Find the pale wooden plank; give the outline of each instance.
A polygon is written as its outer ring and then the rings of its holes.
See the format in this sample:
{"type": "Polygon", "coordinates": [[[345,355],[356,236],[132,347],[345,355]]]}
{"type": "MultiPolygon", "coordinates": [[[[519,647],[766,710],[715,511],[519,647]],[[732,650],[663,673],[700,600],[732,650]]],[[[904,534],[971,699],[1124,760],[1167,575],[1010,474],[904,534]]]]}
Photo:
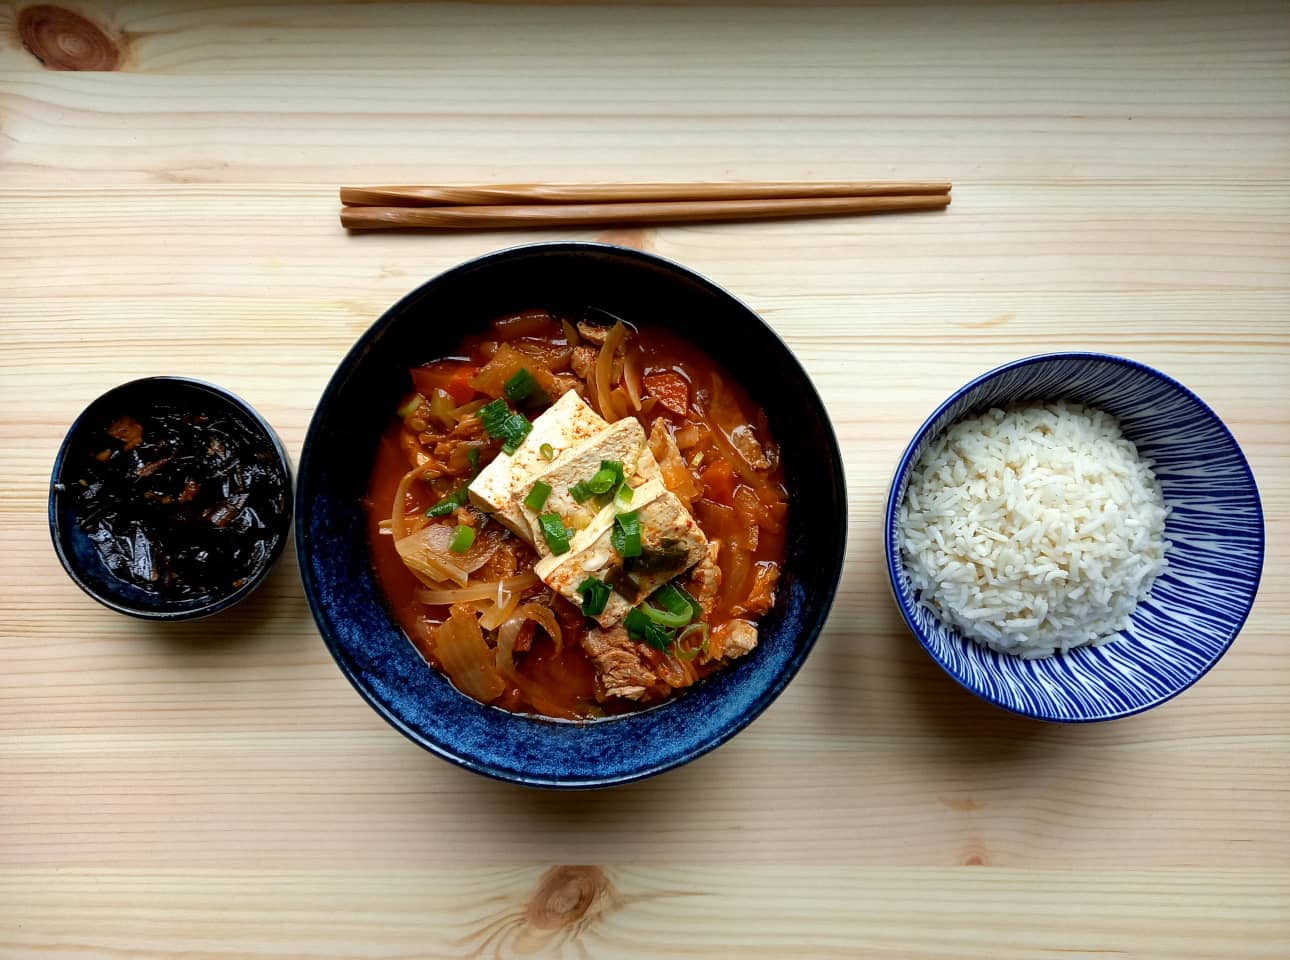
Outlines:
{"type": "Polygon", "coordinates": [[[1286,122],[1290,29],[1275,2],[1225,7],[1222,17],[1204,3],[998,5],[671,8],[511,7],[500,13],[473,5],[286,6],[253,9],[137,4],[101,18],[108,33],[129,35],[124,71],[110,76],[47,72],[12,40],[1,52],[6,165],[26,182],[211,181],[269,179],[280,181],[578,179],[589,164],[607,178],[762,176],[771,171],[803,177],[853,174],[934,177],[965,173],[1008,178],[1171,176],[1194,181],[1283,175],[1290,135],[1286,122]]]}
{"type": "MultiPolygon", "coordinates": [[[[682,227],[632,233],[633,243],[685,262],[751,299],[773,294],[956,292],[1074,292],[1266,289],[1285,290],[1290,251],[1290,180],[1254,185],[1083,183],[1076,185],[1008,185],[960,182],[954,205],[945,213],[682,227]]],[[[77,187],[4,191],[7,230],[0,243],[0,280],[14,298],[85,294],[271,296],[287,293],[346,303],[372,285],[394,292],[472,256],[523,242],[619,236],[612,232],[511,231],[443,236],[411,232],[350,236],[338,227],[336,194],[329,188],[238,185],[129,187],[104,193],[77,187]],[[159,275],[152,267],[163,256],[174,269],[159,275]],[[101,256],[105,241],[117,245],[110,262],[101,256]]]]}
{"type": "Polygon", "coordinates": [[[1183,960],[1220,957],[1281,958],[1287,934],[1290,876],[1284,871],[1214,871],[1203,879],[1184,871],[1083,872],[975,870],[734,869],[678,865],[668,868],[569,866],[546,872],[537,867],[438,869],[424,867],[382,872],[328,868],[293,870],[26,871],[0,879],[0,892],[18,920],[0,944],[57,958],[176,956],[208,960],[232,956],[359,958],[520,956],[648,958],[670,956],[941,958],[988,956],[1002,960],[1118,956],[1183,960]],[[69,898],[79,905],[72,917],[63,908],[69,898]],[[959,899],[967,889],[974,892],[970,908],[959,899]],[[850,890],[851,899],[838,901],[839,889],[850,890]]]}

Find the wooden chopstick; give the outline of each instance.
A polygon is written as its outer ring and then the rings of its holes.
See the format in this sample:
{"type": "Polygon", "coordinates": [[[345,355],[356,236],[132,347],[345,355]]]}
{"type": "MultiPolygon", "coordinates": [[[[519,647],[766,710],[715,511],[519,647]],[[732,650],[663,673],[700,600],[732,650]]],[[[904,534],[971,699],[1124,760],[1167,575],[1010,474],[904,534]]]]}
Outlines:
{"type": "Polygon", "coordinates": [[[775,199],[943,194],[951,191],[950,182],[864,182],[830,181],[826,182],[767,182],[520,184],[444,186],[390,186],[342,187],[339,192],[342,204],[354,206],[525,205],[529,204],[606,203],[775,199]]]}
{"type": "Polygon", "coordinates": [[[622,225],[676,222],[725,221],[879,213],[942,209],[951,203],[948,193],[921,195],[840,197],[811,199],[760,199],[618,203],[550,204],[482,206],[344,206],[341,211],[341,225],[350,230],[371,230],[416,228],[472,230],[521,227],[622,225]]]}

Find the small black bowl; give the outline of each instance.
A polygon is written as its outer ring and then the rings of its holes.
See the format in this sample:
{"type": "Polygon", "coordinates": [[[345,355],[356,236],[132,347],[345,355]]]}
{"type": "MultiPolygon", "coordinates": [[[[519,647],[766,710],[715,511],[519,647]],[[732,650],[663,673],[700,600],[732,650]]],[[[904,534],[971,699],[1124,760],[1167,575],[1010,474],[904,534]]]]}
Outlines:
{"type": "Polygon", "coordinates": [[[161,376],[131,381],[110,390],[91,403],[72,424],[60,448],[53,467],[48,511],[51,536],[55,550],[70,578],[91,597],[117,612],[149,620],[187,620],[213,615],[241,601],[258,587],[283,551],[290,532],[292,509],[290,464],[285,448],[269,424],[246,402],[218,386],[188,378],[161,376]],[[148,590],[115,575],[106,565],[81,523],[72,489],[83,478],[85,458],[104,444],[103,431],[113,418],[126,414],[137,416],[162,406],[234,420],[268,448],[283,491],[281,507],[264,517],[272,543],[239,585],[193,597],[175,597],[148,590]]]}
{"type": "Polygon", "coordinates": [[[807,374],[783,342],[754,312],[711,282],[672,262],[636,251],[601,244],[560,242],[519,247],[484,256],[432,279],[394,305],[365,333],[341,363],[318,405],[299,462],[295,535],[304,588],[321,633],[346,678],[389,723],[420,746],[477,773],[531,786],[585,788],[630,782],[679,766],[724,743],[764,711],[798,671],[824,624],[838,584],[846,550],[847,504],[841,456],[826,412],[807,374]],[[662,325],[676,330],[723,365],[765,411],[781,452],[790,499],[786,561],[774,608],[760,621],[760,643],[752,653],[661,706],[584,724],[515,715],[468,699],[422,660],[389,612],[373,570],[363,503],[380,437],[407,386],[409,367],[453,353],[464,334],[478,330],[500,315],[535,307],[566,311],[594,307],[640,325],[662,325]]]}

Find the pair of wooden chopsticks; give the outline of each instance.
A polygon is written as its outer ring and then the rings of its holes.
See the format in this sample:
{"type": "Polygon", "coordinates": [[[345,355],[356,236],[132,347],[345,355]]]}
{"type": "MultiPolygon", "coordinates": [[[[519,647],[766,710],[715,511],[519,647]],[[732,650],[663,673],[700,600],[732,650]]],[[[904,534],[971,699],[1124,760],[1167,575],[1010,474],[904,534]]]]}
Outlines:
{"type": "Polygon", "coordinates": [[[350,230],[421,228],[457,230],[558,226],[592,226],[761,219],[898,212],[942,209],[950,203],[950,182],[732,182],[604,184],[528,184],[460,186],[399,186],[341,187],[341,225],[350,230]]]}

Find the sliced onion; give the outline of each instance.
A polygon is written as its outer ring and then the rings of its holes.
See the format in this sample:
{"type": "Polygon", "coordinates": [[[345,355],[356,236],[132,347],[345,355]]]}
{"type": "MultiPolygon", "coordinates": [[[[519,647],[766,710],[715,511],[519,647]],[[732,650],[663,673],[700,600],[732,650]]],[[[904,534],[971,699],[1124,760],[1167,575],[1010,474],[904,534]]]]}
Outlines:
{"type": "Polygon", "coordinates": [[[688,663],[707,651],[710,642],[709,635],[709,625],[705,622],[691,624],[683,629],[676,639],[673,648],[674,654],[681,660],[688,663]],[[692,646],[687,646],[687,641],[694,636],[700,637],[697,644],[692,646]]]}
{"type": "Polygon", "coordinates": [[[625,355],[623,369],[623,383],[627,397],[635,411],[640,411],[642,406],[641,395],[642,390],[641,375],[639,367],[637,352],[630,349],[625,355]]]}
{"type": "Polygon", "coordinates": [[[513,616],[500,626],[497,635],[495,657],[498,668],[508,678],[514,680],[518,674],[513,658],[514,648],[520,631],[527,618],[520,616],[513,616]]]}
{"type": "Polygon", "coordinates": [[[751,560],[749,554],[733,542],[728,542],[724,557],[727,562],[728,569],[724,570],[722,594],[728,598],[743,598],[746,594],[746,585],[751,569],[751,560]]]}
{"type": "Polygon", "coordinates": [[[760,500],[755,492],[748,486],[741,484],[736,490],[733,497],[733,507],[740,522],[738,532],[734,538],[740,547],[751,552],[756,550],[760,539],[760,522],[763,512],[760,500]]]}
{"type": "Polygon", "coordinates": [[[450,580],[462,587],[467,587],[469,574],[483,565],[496,547],[494,542],[491,550],[486,548],[476,553],[474,549],[463,555],[452,554],[449,547],[455,527],[450,524],[436,523],[396,540],[395,545],[405,566],[414,571],[438,581],[450,580]]]}
{"type": "Polygon", "coordinates": [[[562,631],[553,613],[549,607],[533,602],[523,604],[517,609],[516,614],[525,618],[533,620],[546,631],[554,643],[556,652],[560,653],[562,649],[562,631]]]}
{"type": "Polygon", "coordinates": [[[611,376],[615,352],[626,336],[628,328],[619,320],[607,335],[598,356],[594,373],[596,392],[596,399],[602,416],[610,422],[615,422],[619,417],[613,407],[610,395],[611,387],[611,376]]]}
{"type": "Polygon", "coordinates": [[[658,665],[654,668],[657,675],[670,687],[677,689],[690,686],[697,680],[697,671],[691,663],[679,659],[669,654],[664,656],[658,665]]]}
{"type": "Polygon", "coordinates": [[[436,387],[433,391],[430,403],[430,416],[444,426],[451,427],[456,424],[456,402],[448,392],[441,388],[436,387]]]}
{"type": "Polygon", "coordinates": [[[513,616],[519,604],[520,591],[500,591],[499,596],[491,597],[477,601],[480,605],[488,605],[481,613],[480,620],[481,627],[488,630],[496,630],[513,616]]]}
{"type": "Polygon", "coordinates": [[[391,529],[396,541],[407,536],[409,532],[404,521],[405,505],[406,497],[412,482],[420,474],[420,467],[418,466],[409,471],[401,478],[395,493],[391,518],[391,529]]]}
{"type": "Polygon", "coordinates": [[[403,429],[400,433],[399,442],[409,465],[412,469],[423,468],[427,464],[432,462],[433,458],[426,451],[420,442],[418,434],[408,429],[403,429]]]}
{"type": "Polygon", "coordinates": [[[564,334],[570,347],[575,347],[581,344],[581,337],[576,328],[568,319],[562,319],[561,322],[564,334]]]}
{"type": "Polygon", "coordinates": [[[442,588],[417,591],[416,597],[420,602],[433,605],[445,605],[485,599],[495,599],[500,591],[513,593],[517,596],[539,583],[538,576],[530,571],[509,578],[471,585],[460,589],[442,588]]]}
{"type": "Polygon", "coordinates": [[[545,693],[538,684],[521,674],[515,664],[513,658],[514,646],[524,623],[529,618],[524,616],[515,616],[502,625],[498,632],[495,655],[498,668],[504,677],[519,690],[526,700],[542,715],[572,720],[577,719],[577,715],[553,702],[545,693]]]}
{"type": "Polygon", "coordinates": [[[494,661],[494,653],[486,644],[477,618],[462,607],[454,607],[451,616],[434,633],[435,654],[445,672],[460,691],[481,702],[490,703],[505,692],[506,684],[494,661]]]}

